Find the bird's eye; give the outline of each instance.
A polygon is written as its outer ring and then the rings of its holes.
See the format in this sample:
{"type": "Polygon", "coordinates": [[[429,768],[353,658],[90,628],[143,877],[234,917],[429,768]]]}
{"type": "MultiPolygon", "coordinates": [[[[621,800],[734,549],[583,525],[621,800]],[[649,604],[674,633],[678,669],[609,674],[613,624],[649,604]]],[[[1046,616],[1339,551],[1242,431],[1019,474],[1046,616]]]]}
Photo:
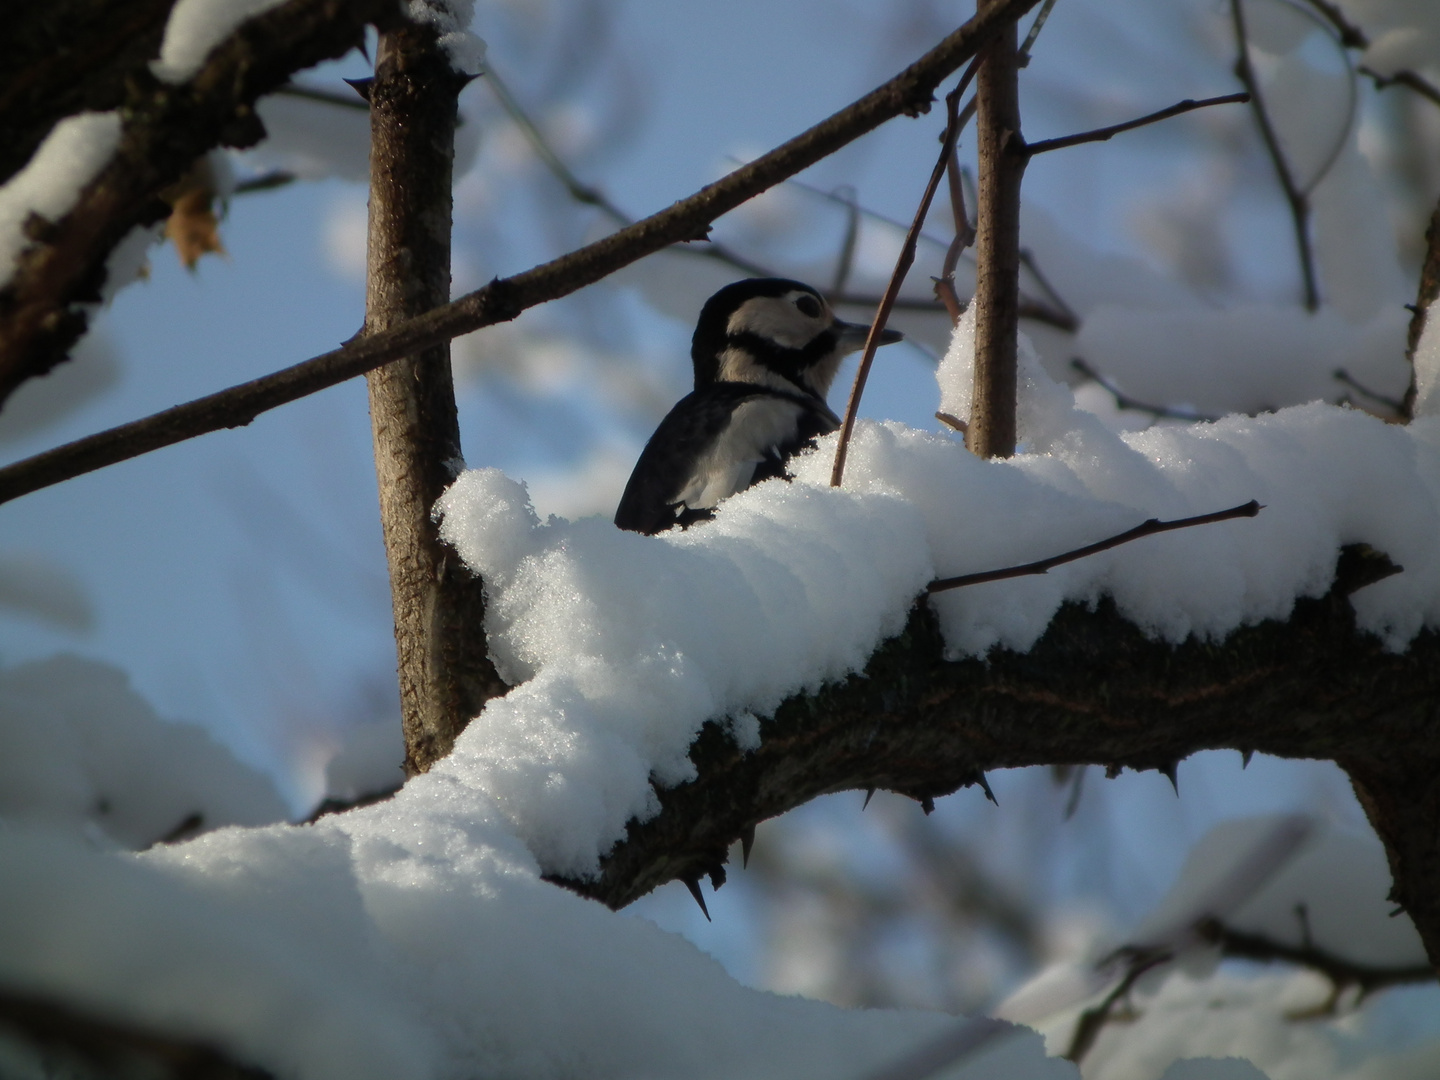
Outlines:
{"type": "Polygon", "coordinates": [[[808,295],[803,295],[794,300],[796,308],[807,316],[813,318],[819,317],[821,313],[821,305],[815,297],[808,295]]]}

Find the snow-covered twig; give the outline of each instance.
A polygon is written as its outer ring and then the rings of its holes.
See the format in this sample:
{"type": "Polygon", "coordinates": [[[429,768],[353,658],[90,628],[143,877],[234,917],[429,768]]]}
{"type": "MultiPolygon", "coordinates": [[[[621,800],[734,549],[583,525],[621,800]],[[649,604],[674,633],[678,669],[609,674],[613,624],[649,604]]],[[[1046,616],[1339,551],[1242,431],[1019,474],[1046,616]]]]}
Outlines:
{"type": "Polygon", "coordinates": [[[1244,504],[1207,514],[1167,521],[1152,518],[1129,530],[1081,548],[1022,565],[940,579],[930,582],[925,591],[930,594],[961,587],[1031,575],[1043,574],[1053,567],[1077,560],[1141,538],[1170,531],[1245,517],[1255,517],[1263,507],[1255,499],[1244,504]]]}

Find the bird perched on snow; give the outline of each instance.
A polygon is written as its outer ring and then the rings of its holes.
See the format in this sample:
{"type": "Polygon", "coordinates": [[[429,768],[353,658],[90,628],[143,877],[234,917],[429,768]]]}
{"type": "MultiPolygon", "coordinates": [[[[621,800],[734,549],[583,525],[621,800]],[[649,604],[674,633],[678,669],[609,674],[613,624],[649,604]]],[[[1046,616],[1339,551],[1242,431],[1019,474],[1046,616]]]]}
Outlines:
{"type": "MultiPolygon", "coordinates": [[[[619,528],[650,534],[709,518],[719,501],[765,479],[786,476],[785,461],[814,438],[838,429],[840,421],[824,400],[843,357],[863,347],[870,327],[838,320],[819,291],[799,282],[785,279],[747,279],[724,287],[703,306],[692,342],[695,389],[672,408],[644,448],[620,501],[614,522],[619,528]]],[[[900,332],[883,330],[880,344],[902,340],[900,332]]]]}

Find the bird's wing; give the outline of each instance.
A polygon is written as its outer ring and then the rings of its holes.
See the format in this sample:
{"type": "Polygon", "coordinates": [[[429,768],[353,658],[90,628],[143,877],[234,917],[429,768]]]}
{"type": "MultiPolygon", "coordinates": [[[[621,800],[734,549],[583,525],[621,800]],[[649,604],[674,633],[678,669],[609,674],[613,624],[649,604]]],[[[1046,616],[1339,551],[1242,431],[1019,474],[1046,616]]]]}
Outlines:
{"type": "Polygon", "coordinates": [[[619,528],[650,534],[708,516],[707,511],[721,499],[749,485],[757,464],[794,442],[803,418],[813,411],[807,400],[753,384],[720,382],[707,385],[682,399],[662,421],[641,455],[620,502],[614,521],[619,528]]]}

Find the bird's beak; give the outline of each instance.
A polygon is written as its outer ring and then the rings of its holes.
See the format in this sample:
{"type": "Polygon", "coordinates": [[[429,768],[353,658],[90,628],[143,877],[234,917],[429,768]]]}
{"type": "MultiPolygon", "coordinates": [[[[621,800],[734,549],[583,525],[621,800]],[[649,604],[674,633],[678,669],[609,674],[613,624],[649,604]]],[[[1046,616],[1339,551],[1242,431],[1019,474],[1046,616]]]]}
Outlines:
{"type": "MultiPolygon", "coordinates": [[[[837,344],[841,353],[850,353],[863,348],[868,338],[870,328],[869,324],[856,324],[837,320],[833,324],[839,335],[837,344]]],[[[880,332],[879,345],[891,344],[903,340],[903,333],[887,327],[880,332]]]]}

